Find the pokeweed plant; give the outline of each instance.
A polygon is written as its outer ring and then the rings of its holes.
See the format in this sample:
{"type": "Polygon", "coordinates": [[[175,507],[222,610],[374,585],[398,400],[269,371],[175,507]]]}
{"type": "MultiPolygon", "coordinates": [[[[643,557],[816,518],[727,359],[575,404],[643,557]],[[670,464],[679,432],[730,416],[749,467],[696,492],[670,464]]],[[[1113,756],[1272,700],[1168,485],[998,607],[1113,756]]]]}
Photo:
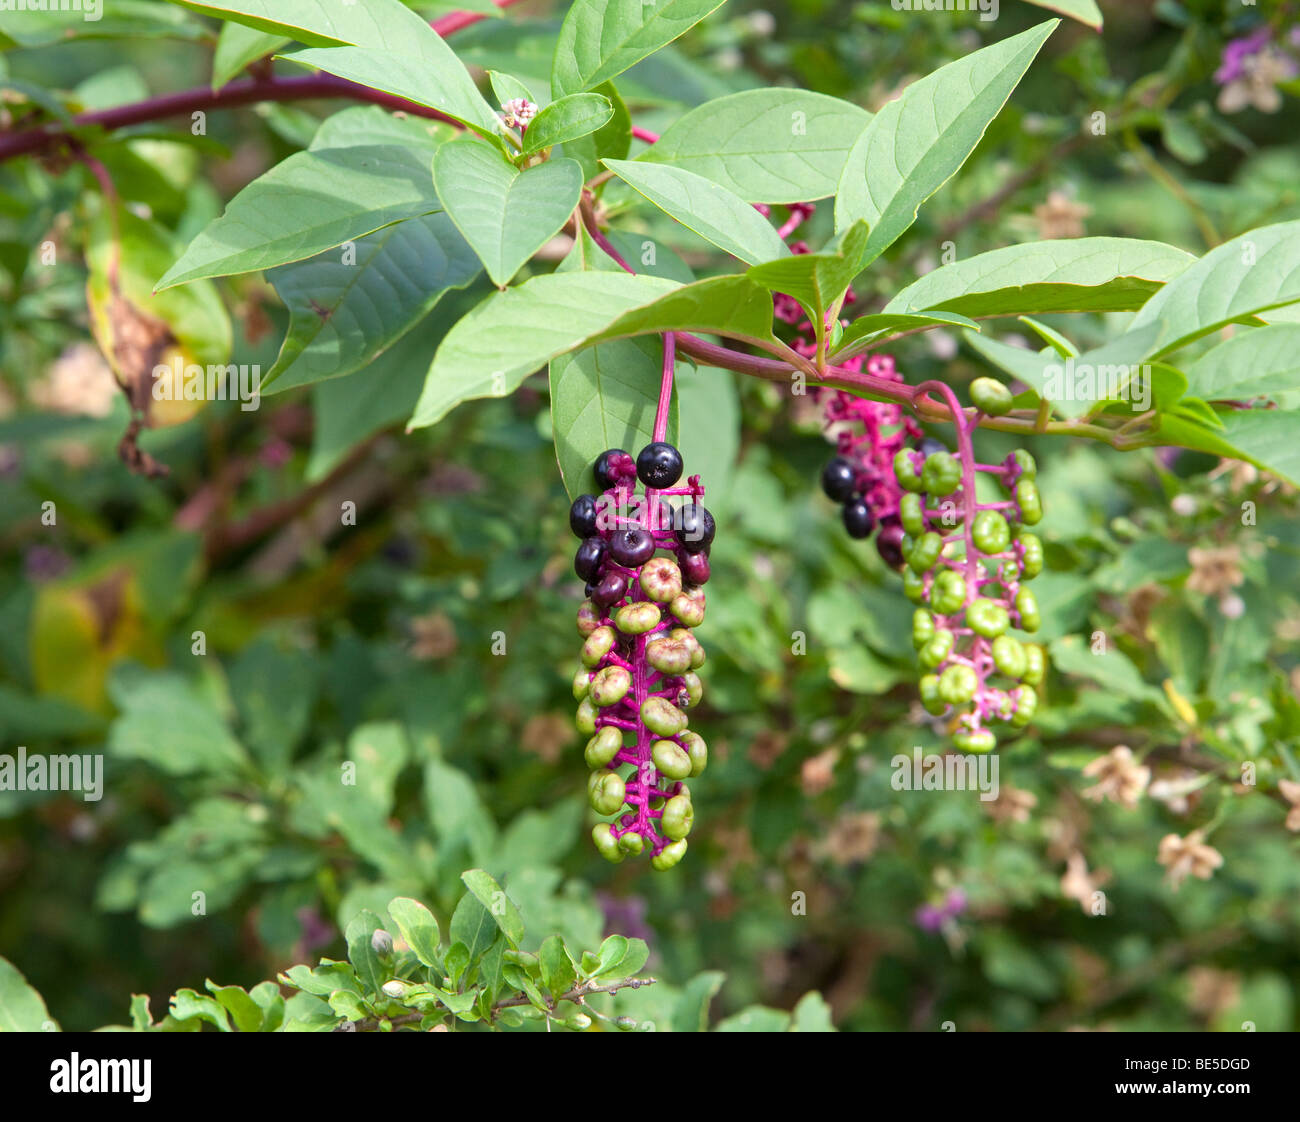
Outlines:
{"type": "MultiPolygon", "coordinates": [[[[988,721],[1032,721],[1044,673],[1040,654],[1005,629],[1032,631],[1036,609],[1025,583],[1044,562],[1029,526],[1041,515],[1028,456],[983,466],[973,449],[978,431],[1087,438],[1121,450],[1173,445],[1246,461],[1293,482],[1300,476],[1294,405],[1288,308],[1300,301],[1300,222],[1262,226],[1199,257],[1160,242],[1111,237],[1023,243],[951,261],[906,285],[877,310],[846,317],[854,286],[908,232],[921,206],[961,169],[1060,21],[1052,20],[963,56],[911,84],[874,115],[849,102],[797,89],[750,89],[705,102],[657,135],[635,124],[618,84],[632,68],[721,6],[720,0],[659,4],[575,0],[557,32],[548,80],[494,71],[478,83],[454,50],[454,34],[481,17],[457,12],[427,23],[397,0],[339,6],[307,0],[274,12],[254,0],[185,0],[184,9],[223,21],[217,88],[59,119],[44,111],[0,141],[0,157],[53,156],[84,164],[97,211],[87,232],[92,319],[134,412],[121,454],[138,471],[166,470],[138,446],[143,431],[177,420],[157,391],[159,360],[220,362],[229,355],[229,324],[212,280],[263,271],[290,309],[289,332],[258,392],[271,394],[349,374],[418,330],[436,303],[485,274],[492,285],[437,340],[408,428],[433,426],[466,400],[507,395],[549,365],[553,432],[561,473],[584,537],[577,564],[593,605],[580,616],[587,675],[575,682],[596,810],[619,817],[595,830],[596,845],[611,858],[646,848],[661,868],[679,859],[692,812],[677,775],[704,759],[673,692],[695,701],[694,666],[679,671],[708,561],[678,541],[674,559],[653,555],[669,544],[656,494],[674,489],[647,481],[639,512],[589,534],[587,497],[631,501],[630,447],[676,450],[679,366],[700,380],[738,373],[803,392],[824,391],[831,420],[861,425],[822,478],[856,539],[877,529],[881,557],[905,568],[905,591],[927,605],[915,619],[925,705],[954,714],[954,741],[976,751],[993,747],[988,721]],[[324,120],[309,144],[248,185],[175,256],[170,230],[123,210],[104,160],[119,130],[192,109],[333,95],[370,103],[324,120]],[[944,380],[909,384],[888,359],[909,335],[952,330],[1004,380],[980,379],[966,408],[944,380]],[[668,246],[637,231],[648,217],[720,251],[718,270],[700,279],[668,246]],[[1108,316],[1113,338],[1086,351],[1035,316],[1108,316]],[[1046,344],[1036,352],[995,338],[1002,322],[1028,324],[1046,344]],[[791,247],[786,241],[826,199],[832,224],[791,247]],[[954,427],[957,452],[919,443],[920,425],[954,427]],[[977,476],[1002,485],[1005,497],[980,500],[977,476]],[[266,55],[308,72],[286,77],[266,55]],[[635,767],[630,782],[614,772],[615,762],[635,767]]],[[[701,510],[696,480],[671,515],[701,510]]]]}

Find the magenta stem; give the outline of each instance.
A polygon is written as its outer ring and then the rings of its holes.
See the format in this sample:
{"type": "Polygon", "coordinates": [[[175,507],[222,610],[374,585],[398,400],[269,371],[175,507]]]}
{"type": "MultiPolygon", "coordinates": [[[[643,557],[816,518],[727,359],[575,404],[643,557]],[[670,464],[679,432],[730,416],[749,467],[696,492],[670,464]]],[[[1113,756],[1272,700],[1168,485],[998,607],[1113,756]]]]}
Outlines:
{"type": "Polygon", "coordinates": [[[654,442],[664,441],[666,435],[669,411],[672,395],[675,364],[675,336],[673,332],[665,332],[663,338],[663,361],[661,385],[653,435],[654,442]]]}

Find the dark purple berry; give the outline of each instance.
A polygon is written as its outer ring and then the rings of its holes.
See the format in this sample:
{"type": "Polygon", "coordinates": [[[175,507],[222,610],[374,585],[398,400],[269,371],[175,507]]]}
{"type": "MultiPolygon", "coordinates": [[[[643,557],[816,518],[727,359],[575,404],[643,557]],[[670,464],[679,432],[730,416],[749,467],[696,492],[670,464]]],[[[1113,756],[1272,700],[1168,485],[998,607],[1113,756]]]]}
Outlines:
{"type": "Polygon", "coordinates": [[[850,537],[857,539],[864,539],[870,535],[875,526],[875,520],[870,508],[865,501],[859,498],[846,504],[843,509],[843,522],[850,537]]]}
{"type": "Polygon", "coordinates": [[[597,531],[596,499],[592,494],[582,494],[572,504],[569,515],[569,524],[574,535],[581,539],[585,539],[594,535],[597,531]]]}
{"type": "Polygon", "coordinates": [[[849,500],[855,489],[857,470],[852,461],[845,457],[837,456],[828,462],[822,472],[821,483],[824,492],[831,500],[842,503],[849,500]]]}
{"type": "Polygon", "coordinates": [[[576,574],[585,581],[590,582],[596,581],[607,551],[606,543],[600,538],[593,536],[584,540],[576,552],[574,566],[576,574]]]}
{"type": "Polygon", "coordinates": [[[681,547],[688,552],[693,553],[707,549],[714,538],[716,528],[712,514],[701,504],[690,502],[678,509],[675,514],[674,523],[674,534],[681,547]]]}
{"type": "Polygon", "coordinates": [[[653,536],[646,530],[638,526],[620,527],[610,540],[610,554],[619,564],[629,568],[638,568],[653,556],[656,548],[653,536]]]}
{"type": "Polygon", "coordinates": [[[710,563],[707,551],[687,552],[684,548],[678,552],[678,561],[685,584],[692,586],[699,586],[704,584],[708,581],[710,574],[710,563]]]}
{"type": "Polygon", "coordinates": [[[883,561],[892,568],[897,569],[903,567],[902,540],[906,532],[897,516],[890,515],[881,520],[879,533],[876,538],[876,547],[883,561]]]}
{"type": "Polygon", "coordinates": [[[934,438],[926,437],[919,441],[915,448],[927,457],[941,451],[948,451],[947,447],[940,441],[934,438]]]}
{"type": "Polygon", "coordinates": [[[636,460],[637,474],[641,482],[648,488],[661,489],[673,486],[681,477],[683,469],[683,460],[679,451],[672,445],[663,441],[656,441],[642,449],[636,460]]]}
{"type": "Polygon", "coordinates": [[[620,573],[612,572],[604,575],[588,595],[598,607],[606,610],[623,599],[627,592],[628,586],[628,578],[620,573]]]}
{"type": "Polygon", "coordinates": [[[593,471],[597,484],[601,490],[608,490],[614,487],[618,481],[618,477],[615,472],[625,461],[630,463],[631,459],[628,453],[621,449],[609,449],[599,455],[593,467],[593,471]]]}
{"type": "Polygon", "coordinates": [[[649,521],[648,529],[652,532],[671,531],[673,526],[674,512],[673,507],[665,500],[659,499],[653,508],[648,507],[644,496],[634,494],[628,505],[628,517],[642,522],[649,521]]]}
{"type": "Polygon", "coordinates": [[[584,586],[584,596],[587,598],[592,598],[595,591],[596,587],[592,582],[588,581],[584,586]]]}

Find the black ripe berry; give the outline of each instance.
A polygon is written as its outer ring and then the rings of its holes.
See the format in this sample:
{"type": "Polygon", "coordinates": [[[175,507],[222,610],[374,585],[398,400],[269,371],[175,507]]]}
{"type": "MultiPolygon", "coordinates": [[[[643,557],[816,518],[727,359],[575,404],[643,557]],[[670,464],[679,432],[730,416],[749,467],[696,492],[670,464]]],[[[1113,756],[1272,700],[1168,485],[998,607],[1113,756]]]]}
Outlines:
{"type": "Polygon", "coordinates": [[[578,538],[585,539],[594,535],[597,530],[597,519],[596,504],[594,496],[589,494],[582,494],[572,504],[569,515],[569,524],[572,531],[578,538]]]}
{"type": "Polygon", "coordinates": [[[637,474],[641,482],[648,488],[661,489],[671,487],[682,477],[683,461],[680,452],[671,444],[661,441],[655,441],[642,449],[636,460],[637,474]]]}
{"type": "Polygon", "coordinates": [[[678,559],[684,581],[690,586],[699,586],[704,584],[708,581],[710,574],[710,564],[707,552],[687,552],[683,549],[678,552],[678,559]]]}
{"type": "Polygon", "coordinates": [[[584,540],[576,552],[574,566],[576,574],[585,581],[592,582],[597,579],[601,565],[605,557],[607,548],[605,543],[601,538],[593,536],[584,540]]]}
{"type": "Polygon", "coordinates": [[[676,511],[674,522],[674,535],[684,551],[694,553],[706,550],[714,539],[716,526],[711,513],[701,504],[691,502],[684,505],[676,511]]]}
{"type": "Polygon", "coordinates": [[[609,548],[611,556],[620,564],[628,568],[638,568],[654,555],[656,547],[653,535],[639,526],[621,527],[612,537],[609,548]]]}
{"type": "Polygon", "coordinates": [[[875,521],[870,508],[863,499],[857,499],[846,504],[843,509],[843,522],[850,537],[857,539],[864,539],[870,535],[875,526],[875,521]]]}
{"type": "Polygon", "coordinates": [[[836,456],[828,462],[822,473],[821,482],[824,493],[834,501],[843,503],[849,500],[855,489],[857,471],[851,460],[841,456],[836,456]]]}
{"type": "Polygon", "coordinates": [[[602,491],[612,489],[618,481],[612,470],[624,460],[630,460],[630,456],[623,449],[609,449],[599,455],[593,467],[593,472],[598,486],[602,491]]]}
{"type": "Polygon", "coordinates": [[[927,437],[922,439],[916,446],[917,450],[927,457],[941,451],[948,451],[947,447],[940,441],[936,439],[927,437]]]}
{"type": "Polygon", "coordinates": [[[600,609],[606,610],[624,598],[628,589],[628,578],[621,573],[611,572],[603,576],[588,595],[600,609]]]}
{"type": "Polygon", "coordinates": [[[905,532],[898,517],[891,515],[881,520],[879,533],[876,538],[876,547],[883,561],[892,568],[897,569],[903,565],[902,542],[905,532]]]}

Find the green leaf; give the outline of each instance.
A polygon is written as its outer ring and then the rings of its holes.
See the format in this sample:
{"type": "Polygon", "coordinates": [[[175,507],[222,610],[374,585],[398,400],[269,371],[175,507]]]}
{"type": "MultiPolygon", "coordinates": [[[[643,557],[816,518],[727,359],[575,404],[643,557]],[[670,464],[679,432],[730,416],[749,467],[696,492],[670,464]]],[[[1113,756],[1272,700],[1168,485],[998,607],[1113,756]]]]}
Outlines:
{"type": "Polygon", "coordinates": [[[487,72],[493,94],[499,105],[503,106],[508,101],[518,99],[535,102],[535,98],[531,90],[524,83],[510,75],[498,70],[490,69],[487,72]]]}
{"type": "Polygon", "coordinates": [[[465,846],[474,861],[486,861],[495,843],[496,826],[469,775],[435,758],[426,764],[424,779],[425,800],[439,842],[445,846],[465,846]]]}
{"type": "Polygon", "coordinates": [[[1181,419],[1163,418],[1159,430],[1162,437],[1182,446],[1207,451],[1230,458],[1242,459],[1296,486],[1300,486],[1300,413],[1275,409],[1230,410],[1219,415],[1224,425],[1221,431],[1206,429],[1181,419]]]}
{"type": "Polygon", "coordinates": [[[122,668],[110,680],[110,694],[121,712],[109,732],[108,750],[118,758],[143,760],[171,775],[232,772],[248,764],[247,756],[219,714],[192,683],[178,674],[153,672],[128,673],[122,668]]]}
{"type": "Polygon", "coordinates": [[[599,952],[599,963],[593,973],[594,977],[607,984],[614,981],[634,976],[643,968],[649,956],[649,949],[644,940],[616,935],[611,935],[603,943],[599,952]]]}
{"type": "Polygon", "coordinates": [[[530,154],[587,136],[600,130],[614,115],[614,106],[608,98],[596,93],[579,93],[563,97],[542,108],[527,128],[522,140],[522,153],[530,154]]]}
{"type": "Polygon", "coordinates": [[[132,994],[130,1004],[130,1014],[133,1030],[138,1031],[144,1031],[153,1026],[152,1017],[149,1006],[151,1001],[148,995],[132,994]]]}
{"type": "Polygon", "coordinates": [[[1097,684],[1113,695],[1156,704],[1164,702],[1161,691],[1145,682],[1136,666],[1123,652],[1112,646],[1103,654],[1094,654],[1089,646],[1077,635],[1067,635],[1052,642],[1049,646],[1051,664],[1058,671],[1083,677],[1097,684]]]}
{"type": "Polygon", "coordinates": [[[831,1032],[835,1031],[832,1021],[830,1006],[818,991],[810,991],[803,996],[796,1005],[793,1011],[790,1031],[801,1032],[831,1032]]]}
{"type": "Polygon", "coordinates": [[[5,958],[0,955],[0,1032],[38,1032],[57,1027],[50,1017],[44,1001],[38,992],[28,984],[21,972],[5,958]]]}
{"type": "Polygon", "coordinates": [[[433,178],[438,195],[453,222],[478,255],[494,283],[503,287],[535,252],[555,235],[572,214],[582,191],[583,175],[576,161],[564,159],[546,161],[521,172],[498,151],[468,136],[440,146],[433,160],[433,178]]]}
{"type": "Polygon", "coordinates": [[[232,697],[239,712],[241,736],[259,762],[271,775],[280,776],[287,772],[295,749],[306,732],[317,697],[320,663],[313,655],[298,649],[281,650],[267,638],[246,646],[227,672],[232,697]]]}
{"type": "Polygon", "coordinates": [[[836,229],[843,229],[863,218],[872,226],[862,265],[874,260],[913,223],[921,205],[961,168],[1059,21],[1053,20],[960,58],[906,87],[898,98],[884,106],[863,131],[846,160],[837,193],[835,213],[836,229]]]}
{"type": "Polygon", "coordinates": [[[1300,324],[1275,324],[1241,332],[1221,343],[1184,368],[1188,381],[1188,392],[1204,400],[1242,400],[1300,389],[1300,324]]]}
{"type": "Polygon", "coordinates": [[[418,41],[389,48],[350,46],[311,48],[277,56],[300,65],[317,69],[437,110],[503,146],[500,118],[481,95],[468,72],[452,50],[426,25],[419,21],[427,36],[419,36],[418,41]]]}
{"type": "Polygon", "coordinates": [[[383,926],[377,914],[363,909],[348,922],[345,933],[349,959],[359,979],[368,990],[377,993],[388,978],[388,972],[372,944],[373,934],[383,926]]]}
{"type": "Polygon", "coordinates": [[[753,1005],[719,1022],[716,1028],[717,1032],[785,1032],[791,1028],[791,1013],[758,1005],[753,1005]]]}
{"type": "Polygon", "coordinates": [[[745,275],[774,293],[784,293],[798,300],[808,312],[819,338],[824,334],[827,312],[844,294],[857,272],[857,264],[869,234],[865,223],[859,222],[848,228],[837,252],[793,255],[751,267],[745,275]]]}
{"type": "Polygon", "coordinates": [[[712,998],[719,992],[726,976],[721,971],[706,971],[695,976],[683,988],[672,1015],[672,1032],[702,1032],[707,1030],[709,1009],[712,998]]]}
{"type": "Polygon", "coordinates": [[[583,169],[584,179],[590,179],[600,171],[600,161],[605,157],[621,159],[628,155],[631,144],[631,114],[612,81],[603,83],[592,92],[610,101],[612,113],[609,120],[594,132],[565,141],[559,148],[560,155],[578,160],[583,169]]]}
{"type": "Polygon", "coordinates": [[[640,0],[575,0],[567,13],[554,48],[551,78],[552,92],[555,97],[592,88],[616,76],[678,37],[722,4],[724,0],[656,0],[644,3],[640,0]]]}
{"type": "Polygon", "coordinates": [[[390,145],[378,145],[296,152],[243,189],[227,206],[225,212],[206,227],[156,285],[156,292],[199,278],[245,273],[303,260],[398,221],[441,210],[429,178],[427,153],[390,145]]]}
{"type": "Polygon", "coordinates": [[[243,988],[235,985],[221,986],[206,979],[205,986],[223,1008],[227,1010],[234,1022],[235,1028],[241,1032],[256,1032],[261,1029],[263,1022],[263,1010],[243,988]]]}
{"type": "Polygon", "coordinates": [[[1031,4],[1067,16],[1100,32],[1103,26],[1103,16],[1095,0],[1025,0],[1031,4]]]}
{"type": "Polygon", "coordinates": [[[568,991],[577,979],[576,969],[561,937],[557,935],[550,935],[541,944],[539,955],[542,982],[553,996],[557,997],[568,991]]]}
{"type": "Polygon", "coordinates": [[[239,23],[229,22],[222,25],[218,37],[213,59],[212,89],[218,89],[242,72],[250,64],[281,49],[291,40],[277,32],[258,30],[239,23]]]}
{"type": "Polygon", "coordinates": [[[680,364],[675,393],[681,418],[677,445],[683,456],[688,475],[700,474],[706,487],[707,506],[716,517],[726,509],[732,489],[741,440],[741,406],[735,373],[727,369],[707,367],[681,369],[680,364]]]}
{"type": "Polygon", "coordinates": [[[706,102],[680,117],[637,160],[672,165],[722,185],[746,202],[776,204],[815,200],[834,194],[852,145],[872,119],[871,113],[839,98],[797,89],[755,89],[732,94],[706,102]]]}
{"type": "Polygon", "coordinates": [[[230,1032],[231,1028],[225,1007],[212,997],[199,994],[188,987],[177,991],[171,1000],[170,1015],[178,1021],[183,1021],[192,1019],[213,1024],[220,1032],[230,1032]]]}
{"type": "Polygon", "coordinates": [[[363,4],[340,3],[336,0],[171,0],[176,4],[196,12],[289,38],[313,46],[348,44],[410,49],[410,37],[421,28],[428,30],[427,25],[398,0],[368,0],[363,4]]]}
{"type": "Polygon", "coordinates": [[[628,309],[647,303],[678,286],[652,277],[605,273],[577,272],[537,276],[513,289],[493,294],[457,323],[446,336],[433,359],[422,394],[408,428],[418,428],[434,424],[464,400],[509,394],[528,375],[556,356],[578,347],[628,309]]]}
{"type": "Polygon", "coordinates": [[[461,879],[466,886],[491,914],[496,924],[513,947],[518,947],[524,936],[524,925],[517,909],[495,879],[482,870],[474,869],[463,872],[461,879]]]}
{"type": "MultiPolygon", "coordinates": [[[[589,469],[597,456],[607,448],[641,448],[652,440],[662,373],[662,343],[646,336],[607,343],[555,358],[550,365],[552,431],[562,479],[571,499],[595,487],[589,469]]],[[[677,395],[670,404],[667,441],[677,444],[677,395]]]]}
{"type": "Polygon", "coordinates": [[[441,939],[439,927],[435,917],[423,903],[407,897],[397,897],[389,903],[388,910],[402,937],[422,964],[431,968],[439,961],[438,950],[441,939]]]}
{"type": "Polygon", "coordinates": [[[831,353],[832,360],[838,362],[859,353],[873,342],[885,336],[929,326],[952,326],[968,328],[976,332],[980,331],[979,324],[967,317],[951,312],[935,312],[926,314],[904,313],[875,313],[861,316],[854,320],[844,329],[838,345],[831,353]]]}
{"type": "Polygon", "coordinates": [[[952,311],[974,318],[1074,312],[1131,311],[1141,308],[1160,287],[1188,268],[1196,260],[1192,255],[1163,243],[1117,238],[1083,238],[1032,243],[1003,248],[940,267],[904,288],[882,310],[887,313],[909,313],[936,310],[952,311]]]}
{"type": "Polygon", "coordinates": [[[275,392],[351,373],[373,362],[425,316],[447,291],[467,286],[480,272],[479,260],[446,213],[438,212],[399,222],[318,256],[269,271],[266,276],[290,312],[290,323],[276,361],[262,381],[263,393],[273,386],[275,392]]]}
{"type": "Polygon", "coordinates": [[[1133,331],[1154,323],[1160,323],[1159,345],[1150,352],[1150,357],[1161,358],[1230,323],[1245,322],[1269,310],[1300,301],[1300,220],[1255,229],[1218,247],[1179,274],[1145,304],[1129,326],[1133,331]]]}
{"type": "Polygon", "coordinates": [[[759,264],[790,255],[790,251],[769,221],[742,199],[718,184],[695,173],[675,167],[622,160],[605,159],[604,164],[639,193],[679,222],[716,246],[750,264],[759,264]]]}

